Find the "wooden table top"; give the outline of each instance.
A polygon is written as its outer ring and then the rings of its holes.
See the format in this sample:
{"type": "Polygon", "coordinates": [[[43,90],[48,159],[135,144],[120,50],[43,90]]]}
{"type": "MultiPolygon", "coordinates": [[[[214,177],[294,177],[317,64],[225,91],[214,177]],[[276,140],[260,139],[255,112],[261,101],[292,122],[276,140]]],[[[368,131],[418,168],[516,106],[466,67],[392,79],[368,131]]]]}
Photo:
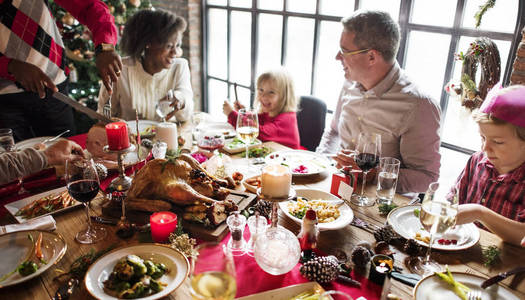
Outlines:
{"type": "MultiPolygon", "coordinates": [[[[100,250],[113,245],[120,247],[139,243],[135,235],[131,240],[121,240],[115,236],[115,226],[104,226],[108,231],[108,238],[94,245],[81,245],[75,241],[75,234],[85,226],[85,212],[81,209],[76,209],[55,216],[57,227],[56,233],[61,234],[68,244],[67,252],[59,263],[52,267],[39,277],[18,285],[1,289],[2,299],[48,299],[53,296],[60,284],[52,279],[58,274],[57,270],[68,270],[72,262],[81,255],[88,253],[91,249],[100,250]]],[[[448,264],[451,271],[465,272],[479,275],[485,278],[490,277],[514,267],[519,263],[523,263],[525,255],[525,249],[504,243],[496,236],[482,229],[479,243],[467,250],[451,252],[433,251],[433,258],[442,264],[448,264]],[[481,248],[490,245],[497,245],[501,250],[501,263],[490,269],[483,266],[481,248]]],[[[328,254],[334,253],[334,249],[342,249],[349,255],[355,245],[361,241],[375,242],[373,234],[362,229],[349,225],[340,230],[324,231],[319,235],[318,248],[328,254]]],[[[294,186],[318,189],[329,192],[331,181],[331,171],[318,175],[294,179],[294,186]]],[[[355,216],[371,224],[380,226],[385,223],[386,217],[379,214],[377,205],[370,207],[357,207],[352,205],[355,216]]],[[[512,276],[502,281],[502,285],[510,289],[519,299],[525,299],[525,283],[523,274],[519,276],[512,276]]],[[[391,292],[405,299],[412,299],[412,288],[392,279],[391,292]]],[[[300,226],[281,213],[278,222],[296,234],[300,231],[300,226]]],[[[173,299],[191,299],[188,292],[189,287],[187,281],[169,297],[173,299]]],[[[405,269],[403,261],[407,255],[400,249],[395,249],[395,264],[405,269]]],[[[93,299],[83,288],[77,290],[74,299],[93,299]]],[[[400,206],[405,204],[410,200],[397,194],[394,202],[400,206]]],[[[283,150],[288,148],[272,142],[264,144],[274,150],[283,150]]],[[[16,223],[11,216],[0,219],[0,224],[16,223]]],[[[375,186],[367,186],[366,193],[370,196],[375,197],[375,186]]],[[[238,154],[231,158],[235,161],[242,159],[238,154]]],[[[239,185],[238,190],[245,189],[239,185]]]]}

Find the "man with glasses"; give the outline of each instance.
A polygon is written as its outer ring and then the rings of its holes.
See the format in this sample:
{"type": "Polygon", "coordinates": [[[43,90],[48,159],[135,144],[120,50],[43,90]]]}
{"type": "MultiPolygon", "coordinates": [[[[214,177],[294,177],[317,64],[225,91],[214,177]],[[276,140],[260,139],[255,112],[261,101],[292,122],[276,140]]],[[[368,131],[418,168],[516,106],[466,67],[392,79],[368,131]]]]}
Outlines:
{"type": "Polygon", "coordinates": [[[395,59],[399,46],[399,29],[388,13],[377,11],[356,11],[353,15],[342,20],[343,28],[340,40],[340,50],[335,58],[342,62],[346,80],[342,89],[332,122],[325,132],[317,151],[321,153],[337,153],[335,159],[340,166],[352,165],[357,168],[351,154],[355,148],[359,132],[381,133],[382,149],[381,156],[398,158],[401,162],[401,168],[399,172],[397,191],[401,193],[416,192],[425,192],[430,182],[438,180],[440,163],[439,145],[440,109],[432,99],[426,95],[408,78],[395,59]]]}

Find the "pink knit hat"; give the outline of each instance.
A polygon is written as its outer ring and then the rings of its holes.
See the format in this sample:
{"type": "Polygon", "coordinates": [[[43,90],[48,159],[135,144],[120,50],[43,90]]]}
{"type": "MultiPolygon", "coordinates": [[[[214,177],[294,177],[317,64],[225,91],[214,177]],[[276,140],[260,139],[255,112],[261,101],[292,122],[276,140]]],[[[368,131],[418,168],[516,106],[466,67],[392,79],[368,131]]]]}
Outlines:
{"type": "Polygon", "coordinates": [[[517,126],[521,127],[525,127],[525,86],[520,86],[517,88],[500,93],[501,85],[498,83],[490,90],[480,108],[480,112],[486,113],[517,126]]]}

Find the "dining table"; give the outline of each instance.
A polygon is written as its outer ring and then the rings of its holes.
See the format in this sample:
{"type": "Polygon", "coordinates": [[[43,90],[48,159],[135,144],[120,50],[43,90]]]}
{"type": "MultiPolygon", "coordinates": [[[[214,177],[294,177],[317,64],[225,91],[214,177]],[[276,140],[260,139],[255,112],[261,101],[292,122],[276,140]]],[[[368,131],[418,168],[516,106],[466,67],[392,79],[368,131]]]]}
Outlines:
{"type": "MultiPolygon", "coordinates": [[[[105,227],[108,232],[107,238],[97,243],[89,245],[80,244],[75,241],[75,234],[86,224],[86,216],[83,209],[75,209],[54,215],[56,222],[56,233],[62,236],[67,244],[67,251],[60,261],[40,276],[20,284],[0,289],[0,299],[51,299],[60,286],[60,282],[53,279],[62,272],[67,271],[76,258],[93,250],[97,251],[112,247],[123,247],[141,243],[138,234],[128,239],[120,239],[116,234],[116,227],[109,225],[98,225],[105,227]]],[[[442,265],[447,265],[451,271],[477,275],[484,278],[488,278],[513,268],[520,263],[524,264],[525,248],[512,245],[504,242],[497,236],[480,228],[480,238],[478,243],[468,249],[457,251],[446,251],[432,250],[432,257],[442,265]],[[482,248],[493,245],[501,248],[500,261],[491,267],[484,266],[482,248]]],[[[355,218],[359,218],[369,224],[369,228],[364,228],[348,225],[340,229],[320,232],[317,244],[318,250],[326,254],[332,254],[343,251],[349,257],[354,247],[364,241],[374,244],[375,240],[372,228],[382,227],[387,222],[387,216],[380,213],[377,205],[366,207],[359,207],[349,203],[355,218]]],[[[337,171],[334,167],[330,167],[324,172],[309,176],[293,177],[293,187],[314,189],[329,192],[331,186],[332,174],[337,171]]],[[[508,277],[499,284],[508,289],[520,299],[525,299],[525,274],[508,277]]],[[[413,299],[413,288],[396,280],[391,280],[390,293],[397,295],[401,299],[413,299]]],[[[191,299],[190,292],[189,278],[166,299],[191,299]]],[[[289,218],[281,211],[279,215],[279,224],[296,234],[300,232],[300,225],[289,218]]],[[[408,255],[401,249],[393,247],[395,265],[402,269],[403,274],[408,272],[404,262],[408,255]]],[[[72,299],[93,299],[82,284],[74,293],[72,299]]],[[[191,130],[183,127],[179,132],[186,136],[186,148],[196,147],[192,144],[191,130]]],[[[393,201],[396,205],[401,206],[408,204],[411,199],[400,195],[396,194],[393,201]]],[[[266,142],[262,145],[276,151],[290,149],[274,142],[266,142]]],[[[10,214],[6,214],[0,218],[0,226],[17,222],[10,214]]],[[[231,155],[233,166],[241,166],[241,161],[245,159],[241,154],[231,155]]],[[[375,198],[376,185],[370,184],[365,189],[365,193],[370,197],[375,198]]],[[[103,200],[97,199],[92,202],[91,207],[95,213],[101,213],[100,204],[103,200]]],[[[236,186],[237,190],[244,191],[245,187],[241,184],[236,186]]],[[[251,292],[261,292],[265,289],[257,290],[252,288],[251,292]]],[[[244,287],[238,286],[238,294],[244,287]]],[[[225,239],[229,238],[228,234],[225,239]]]]}

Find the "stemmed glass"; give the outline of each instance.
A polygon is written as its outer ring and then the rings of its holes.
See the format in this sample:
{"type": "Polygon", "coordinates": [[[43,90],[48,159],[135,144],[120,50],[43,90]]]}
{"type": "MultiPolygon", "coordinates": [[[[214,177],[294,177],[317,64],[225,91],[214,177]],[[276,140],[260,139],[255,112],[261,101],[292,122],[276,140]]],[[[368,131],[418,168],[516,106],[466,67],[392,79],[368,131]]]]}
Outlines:
{"type": "Polygon", "coordinates": [[[424,229],[430,233],[430,239],[425,258],[419,257],[410,265],[414,272],[422,275],[433,273],[442,269],[440,265],[430,258],[432,246],[436,235],[445,233],[450,228],[456,224],[456,218],[458,207],[458,201],[457,190],[453,187],[450,191],[446,186],[437,182],[433,182],[429,186],[421,205],[420,215],[420,221],[424,229]]]}
{"type": "Polygon", "coordinates": [[[225,300],[232,300],[235,296],[237,288],[235,277],[235,270],[233,258],[231,253],[226,246],[218,243],[203,243],[196,248],[199,256],[191,261],[191,285],[190,292],[193,298],[199,300],[214,300],[218,299],[225,300]]]}
{"type": "Polygon", "coordinates": [[[246,159],[249,163],[249,147],[251,143],[253,143],[259,134],[259,127],[257,111],[255,109],[243,108],[238,111],[237,123],[236,124],[236,129],[238,137],[244,143],[246,147],[246,159]]]}
{"type": "Polygon", "coordinates": [[[165,97],[159,100],[156,106],[156,111],[157,115],[161,118],[162,122],[166,122],[166,117],[169,113],[173,111],[173,108],[169,105],[171,105],[174,97],[173,91],[171,90],[170,89],[165,97]]]}
{"type": "Polygon", "coordinates": [[[356,194],[352,195],[351,202],[358,206],[370,206],[374,205],[375,199],[370,199],[364,195],[364,189],[366,185],[366,179],[368,172],[379,164],[381,153],[381,134],[361,132],[358,137],[358,141],[356,146],[354,155],[356,163],[363,172],[363,177],[360,195],[356,194]]]}
{"type": "Polygon", "coordinates": [[[104,228],[96,226],[92,226],[90,217],[88,203],[95,198],[99,191],[99,180],[94,161],[91,159],[79,159],[77,160],[67,160],[65,168],[65,178],[69,194],[76,200],[83,203],[86,209],[87,223],[87,228],[78,232],[75,238],[79,243],[86,244],[92,244],[105,238],[107,234],[104,228]]]}

